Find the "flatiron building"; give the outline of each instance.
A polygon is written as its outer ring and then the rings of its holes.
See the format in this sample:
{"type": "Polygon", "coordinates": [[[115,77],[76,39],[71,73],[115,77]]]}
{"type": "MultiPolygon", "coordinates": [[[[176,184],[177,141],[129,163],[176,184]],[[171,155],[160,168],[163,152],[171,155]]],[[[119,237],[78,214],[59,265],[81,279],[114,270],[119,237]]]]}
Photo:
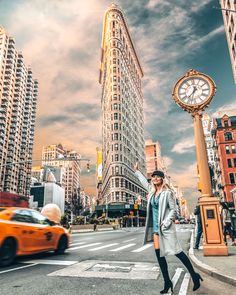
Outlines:
{"type": "Polygon", "coordinates": [[[99,82],[102,87],[101,107],[102,109],[102,170],[102,195],[103,203],[134,203],[138,196],[146,197],[146,192],[134,174],[134,165],[138,160],[140,169],[146,175],[144,128],[143,99],[141,80],[143,77],[143,71],[138,58],[128,27],[127,22],[121,9],[117,5],[113,4],[105,11],[104,17],[102,41],[102,50],[100,68],[99,82]]]}

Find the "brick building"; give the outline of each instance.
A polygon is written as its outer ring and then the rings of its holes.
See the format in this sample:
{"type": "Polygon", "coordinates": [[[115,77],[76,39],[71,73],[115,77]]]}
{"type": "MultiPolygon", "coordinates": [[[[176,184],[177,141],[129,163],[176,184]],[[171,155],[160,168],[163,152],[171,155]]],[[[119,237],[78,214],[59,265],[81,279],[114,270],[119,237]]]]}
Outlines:
{"type": "Polygon", "coordinates": [[[226,112],[219,117],[215,119],[215,130],[214,134],[217,146],[218,154],[218,159],[220,166],[220,170],[223,190],[224,192],[224,198],[226,202],[232,202],[233,200],[231,191],[236,187],[236,110],[230,112],[226,112]]]}

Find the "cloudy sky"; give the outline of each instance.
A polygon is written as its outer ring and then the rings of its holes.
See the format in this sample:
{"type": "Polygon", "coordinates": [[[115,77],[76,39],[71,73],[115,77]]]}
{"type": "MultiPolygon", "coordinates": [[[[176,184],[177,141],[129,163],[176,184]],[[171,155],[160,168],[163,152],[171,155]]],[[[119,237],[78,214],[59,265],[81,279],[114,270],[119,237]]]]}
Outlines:
{"type": "MultiPolygon", "coordinates": [[[[27,65],[31,65],[35,76],[39,81],[40,89],[39,93],[34,158],[40,158],[43,145],[60,143],[67,148],[77,150],[84,157],[90,157],[93,168],[89,175],[83,168],[82,185],[88,193],[95,193],[95,155],[96,147],[101,145],[101,112],[100,108],[101,88],[98,82],[99,65],[103,16],[105,10],[112,1],[100,0],[0,0],[0,23],[16,41],[17,48],[22,51],[27,65]]],[[[190,115],[182,111],[171,99],[172,86],[188,69],[193,68],[209,75],[215,80],[218,90],[216,96],[207,111],[211,114],[219,109],[235,107],[235,89],[221,12],[211,7],[220,5],[218,0],[200,0],[196,1],[182,0],[120,0],[115,2],[121,6],[124,11],[145,75],[143,81],[145,120],[145,138],[160,141],[168,170],[174,183],[179,184],[192,207],[196,200],[196,163],[192,120],[190,115]]]]}

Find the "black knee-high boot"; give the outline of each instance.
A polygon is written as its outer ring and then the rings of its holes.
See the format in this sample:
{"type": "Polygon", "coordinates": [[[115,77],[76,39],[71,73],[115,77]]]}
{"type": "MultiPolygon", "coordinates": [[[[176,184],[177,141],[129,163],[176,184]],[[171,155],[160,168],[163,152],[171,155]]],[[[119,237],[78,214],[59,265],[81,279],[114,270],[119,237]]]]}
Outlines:
{"type": "Polygon", "coordinates": [[[203,280],[200,275],[201,274],[196,273],[187,255],[186,255],[183,251],[177,254],[176,253],[176,257],[180,259],[189,272],[193,281],[194,286],[193,287],[193,291],[197,290],[200,286],[200,280],[203,281],[203,280]]]}
{"type": "Polygon", "coordinates": [[[173,293],[173,285],[171,281],[169,276],[168,267],[165,257],[160,257],[160,249],[155,249],[156,256],[162,273],[163,279],[164,277],[164,289],[159,292],[162,294],[167,293],[170,287],[173,293]]]}

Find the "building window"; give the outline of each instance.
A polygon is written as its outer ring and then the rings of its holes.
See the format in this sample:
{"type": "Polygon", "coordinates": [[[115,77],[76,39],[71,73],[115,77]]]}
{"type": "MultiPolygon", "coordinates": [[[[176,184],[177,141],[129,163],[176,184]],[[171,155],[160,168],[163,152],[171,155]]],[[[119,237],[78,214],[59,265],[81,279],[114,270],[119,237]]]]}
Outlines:
{"type": "Polygon", "coordinates": [[[231,145],[231,147],[232,153],[236,153],[235,145],[231,145]]]}
{"type": "Polygon", "coordinates": [[[225,134],[224,132],[224,137],[226,141],[232,140],[232,133],[230,132],[226,132],[225,134]]]}
{"type": "Polygon", "coordinates": [[[230,154],[230,149],[228,145],[226,145],[225,148],[226,154],[230,154]]]}
{"type": "Polygon", "coordinates": [[[225,120],[224,122],[224,126],[227,127],[229,127],[229,123],[228,120],[225,120]]]}
{"type": "Polygon", "coordinates": [[[231,184],[235,184],[235,180],[234,173],[229,173],[230,183],[231,184]]]}
{"type": "Polygon", "coordinates": [[[227,159],[228,167],[231,168],[232,168],[232,164],[231,159],[227,159]]]}
{"type": "Polygon", "coordinates": [[[115,161],[119,161],[119,155],[117,154],[115,154],[115,161]]]}
{"type": "MultiPolygon", "coordinates": [[[[234,59],[235,59],[236,55],[235,48],[234,44],[232,47],[232,51],[234,59]]],[[[232,38],[232,34],[230,34],[231,40],[232,38]]]]}
{"type": "Polygon", "coordinates": [[[115,178],[115,187],[119,187],[119,178],[115,178]]]}
{"type": "Polygon", "coordinates": [[[114,123],[114,130],[118,130],[118,123],[114,123]]]}
{"type": "Polygon", "coordinates": [[[234,165],[235,168],[236,166],[236,158],[233,159],[234,165]]]}
{"type": "Polygon", "coordinates": [[[117,201],[119,201],[119,192],[115,192],[116,200],[117,201]]]}
{"type": "Polygon", "coordinates": [[[114,146],[114,150],[117,151],[118,151],[118,146],[117,142],[114,146]]]}
{"type": "Polygon", "coordinates": [[[119,167],[117,166],[115,166],[115,174],[119,174],[119,167]]]}

